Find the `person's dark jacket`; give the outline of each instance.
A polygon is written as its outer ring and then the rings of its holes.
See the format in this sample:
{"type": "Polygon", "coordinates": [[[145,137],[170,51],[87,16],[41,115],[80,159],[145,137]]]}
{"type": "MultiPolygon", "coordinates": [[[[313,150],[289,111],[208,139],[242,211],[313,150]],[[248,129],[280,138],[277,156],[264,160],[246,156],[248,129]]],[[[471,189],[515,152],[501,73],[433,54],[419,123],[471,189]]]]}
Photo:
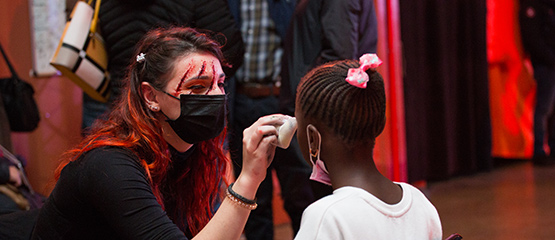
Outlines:
{"type": "MultiPolygon", "coordinates": [[[[276,31],[282,39],[284,39],[296,4],[297,0],[267,0],[270,17],[273,21],[276,27],[276,31]]],[[[239,0],[228,0],[229,7],[235,19],[237,26],[241,26],[240,9],[241,5],[239,0]]]]}
{"type": "MultiPolygon", "coordinates": [[[[297,2],[297,0],[267,0],[270,17],[273,21],[275,25],[277,33],[282,40],[282,44],[286,36],[287,30],[297,2]]],[[[241,0],[228,0],[228,4],[232,14],[235,19],[236,24],[237,28],[240,28],[242,23],[241,14],[241,0]]],[[[235,102],[236,88],[237,82],[235,77],[230,78],[226,87],[226,92],[228,92],[228,102],[233,103],[235,102]]],[[[235,104],[229,104],[229,112],[228,123],[233,126],[235,108],[235,104]]]]}
{"type": "Polygon", "coordinates": [[[2,156],[0,160],[0,184],[4,184],[9,183],[10,179],[10,175],[9,168],[10,164],[6,162],[4,162],[8,160],[4,160],[2,156]]]}
{"type": "Polygon", "coordinates": [[[133,59],[134,48],[136,44],[147,31],[157,27],[178,26],[183,26],[195,28],[200,31],[207,30],[215,34],[214,38],[223,45],[222,50],[227,61],[233,67],[229,68],[223,67],[227,76],[232,76],[243,61],[244,47],[240,32],[236,25],[225,0],[204,0],[200,1],[190,0],[102,0],[99,16],[99,22],[101,33],[105,41],[109,58],[108,69],[111,75],[112,93],[119,96],[123,83],[122,83],[127,67],[133,59]],[[222,33],[225,39],[221,38],[222,33]]]}
{"type": "Polygon", "coordinates": [[[311,69],[323,63],[334,60],[347,59],[357,59],[365,53],[376,53],[378,35],[376,14],[373,1],[361,0],[300,0],[297,4],[284,45],[284,54],[282,60],[282,70],[281,74],[282,84],[280,94],[280,111],[285,114],[293,115],[296,89],[302,77],[311,69]]]}
{"type": "Polygon", "coordinates": [[[533,63],[549,66],[555,69],[555,0],[521,0],[519,16],[522,42],[525,50],[528,52],[533,63]]]}

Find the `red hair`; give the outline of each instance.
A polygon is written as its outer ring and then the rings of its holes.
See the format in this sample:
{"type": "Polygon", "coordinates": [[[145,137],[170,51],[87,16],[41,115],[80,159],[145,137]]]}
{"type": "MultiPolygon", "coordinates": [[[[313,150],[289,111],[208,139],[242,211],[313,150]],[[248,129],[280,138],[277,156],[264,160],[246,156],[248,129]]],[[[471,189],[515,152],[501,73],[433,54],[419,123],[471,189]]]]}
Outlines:
{"type": "MultiPolygon", "coordinates": [[[[161,190],[162,186],[170,186],[173,191],[171,197],[175,204],[172,211],[167,211],[168,215],[181,230],[186,232],[185,225],[194,236],[205,226],[213,215],[214,202],[220,197],[220,184],[225,181],[224,176],[227,170],[229,160],[223,150],[223,145],[226,133],[226,129],[216,138],[196,144],[196,149],[186,162],[181,175],[175,179],[168,179],[168,169],[171,163],[171,156],[167,143],[162,135],[162,127],[153,112],[149,110],[142,98],[141,82],[147,81],[154,85],[162,85],[164,80],[160,75],[143,77],[144,67],[133,60],[128,72],[126,91],[127,94],[116,103],[107,120],[96,120],[89,134],[73,149],[64,154],[62,161],[56,170],[55,179],[59,179],[61,171],[68,163],[77,159],[84,153],[93,149],[105,146],[115,146],[130,149],[135,153],[144,168],[152,190],[158,202],[164,210],[168,209],[164,204],[164,197],[161,190]]],[[[201,44],[209,45],[214,48],[219,46],[203,35],[191,29],[183,28],[174,28],[169,30],[159,29],[149,33],[138,49],[141,53],[152,46],[152,41],[192,42],[186,38],[193,38],[201,44]],[[173,38],[164,38],[165,34],[173,38]]],[[[173,51],[169,49],[167,54],[182,54],[191,50],[184,48],[180,51],[173,51]]],[[[221,60],[221,53],[219,48],[214,50],[217,58],[221,60]]],[[[167,61],[164,65],[171,65],[169,56],[167,61]]],[[[147,58],[156,54],[151,54],[147,53],[147,58]]],[[[162,55],[165,53],[156,53],[162,55]]]]}

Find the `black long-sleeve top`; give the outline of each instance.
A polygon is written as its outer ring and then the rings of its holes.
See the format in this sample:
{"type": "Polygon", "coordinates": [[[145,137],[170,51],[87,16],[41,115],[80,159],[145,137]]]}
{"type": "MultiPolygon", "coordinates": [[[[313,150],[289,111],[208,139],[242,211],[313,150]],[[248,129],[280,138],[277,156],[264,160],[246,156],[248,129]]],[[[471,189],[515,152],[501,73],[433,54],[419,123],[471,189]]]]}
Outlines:
{"type": "MultiPolygon", "coordinates": [[[[128,150],[114,147],[105,147],[89,151],[77,160],[69,163],[62,171],[59,180],[41,210],[34,230],[32,239],[181,239],[188,239],[170,219],[157,201],[151,189],[144,169],[139,162],[138,157],[128,150]]],[[[186,152],[185,157],[190,156],[192,149],[186,152]]]]}

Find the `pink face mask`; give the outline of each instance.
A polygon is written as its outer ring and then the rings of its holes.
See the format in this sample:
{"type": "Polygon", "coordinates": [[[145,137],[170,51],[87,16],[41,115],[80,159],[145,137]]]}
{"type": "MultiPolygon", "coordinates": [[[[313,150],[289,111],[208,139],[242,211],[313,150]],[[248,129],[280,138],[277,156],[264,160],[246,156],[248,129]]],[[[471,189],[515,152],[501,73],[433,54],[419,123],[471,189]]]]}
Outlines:
{"type": "Polygon", "coordinates": [[[313,166],[312,172],[310,178],[312,180],[331,186],[331,182],[328,171],[327,170],[324,163],[320,158],[321,136],[320,134],[313,125],[309,124],[307,127],[307,137],[309,146],[310,146],[309,132],[309,128],[313,128],[318,134],[318,150],[314,155],[311,148],[309,147],[310,156],[310,161],[312,162],[313,166]],[[316,161],[313,160],[313,157],[316,157],[316,161]]]}

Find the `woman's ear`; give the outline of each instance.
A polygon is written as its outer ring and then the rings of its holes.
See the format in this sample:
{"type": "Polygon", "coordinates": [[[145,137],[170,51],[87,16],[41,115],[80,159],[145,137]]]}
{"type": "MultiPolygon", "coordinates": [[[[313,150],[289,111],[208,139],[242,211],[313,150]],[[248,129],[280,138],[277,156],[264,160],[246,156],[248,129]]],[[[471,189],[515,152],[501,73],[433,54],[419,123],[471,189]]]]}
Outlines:
{"type": "Polygon", "coordinates": [[[156,112],[160,110],[159,101],[158,103],[156,91],[150,84],[146,82],[141,82],[142,97],[146,104],[149,108],[151,111],[156,112]]]}

